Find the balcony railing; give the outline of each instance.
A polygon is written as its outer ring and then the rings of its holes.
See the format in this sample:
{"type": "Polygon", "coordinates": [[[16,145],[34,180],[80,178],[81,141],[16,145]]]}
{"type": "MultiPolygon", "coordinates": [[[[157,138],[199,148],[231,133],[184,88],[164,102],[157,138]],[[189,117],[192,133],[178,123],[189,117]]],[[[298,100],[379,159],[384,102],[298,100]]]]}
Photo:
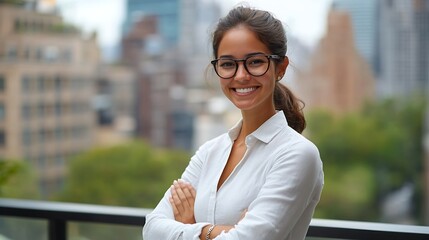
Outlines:
{"type": "MultiPolygon", "coordinates": [[[[0,199],[0,216],[11,217],[16,217],[28,219],[40,219],[48,221],[47,231],[49,240],[67,240],[67,224],[71,222],[104,223],[134,226],[138,226],[142,227],[145,223],[145,216],[152,210],[146,209],[93,205],[85,204],[50,202],[10,199],[0,199]]],[[[429,227],[421,226],[378,223],[350,221],[334,220],[313,219],[310,225],[307,238],[370,240],[388,239],[391,240],[429,240],[429,227]]]]}

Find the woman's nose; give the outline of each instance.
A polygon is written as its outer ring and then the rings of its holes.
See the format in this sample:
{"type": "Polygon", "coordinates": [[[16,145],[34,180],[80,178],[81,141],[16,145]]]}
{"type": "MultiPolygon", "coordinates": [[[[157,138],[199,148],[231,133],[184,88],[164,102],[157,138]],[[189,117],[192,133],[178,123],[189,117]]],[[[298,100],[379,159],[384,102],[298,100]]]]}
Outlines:
{"type": "Polygon", "coordinates": [[[237,80],[248,80],[249,78],[249,74],[245,68],[244,63],[242,62],[240,63],[238,63],[237,71],[235,76],[234,79],[237,80]]]}

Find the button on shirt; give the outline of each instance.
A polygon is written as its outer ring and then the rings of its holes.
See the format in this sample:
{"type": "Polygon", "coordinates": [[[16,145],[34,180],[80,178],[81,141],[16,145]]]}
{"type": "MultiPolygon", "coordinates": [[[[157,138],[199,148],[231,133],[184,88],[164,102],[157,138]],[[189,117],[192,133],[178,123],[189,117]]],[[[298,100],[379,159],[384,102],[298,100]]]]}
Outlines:
{"type": "Polygon", "coordinates": [[[169,189],[154,211],[147,215],[143,233],[144,240],[176,240],[180,239],[189,240],[198,240],[203,226],[210,224],[235,226],[230,231],[221,233],[215,240],[236,240],[240,239],[275,240],[304,239],[315,208],[320,198],[323,185],[323,175],[322,164],[318,150],[314,144],[288,126],[283,111],[279,111],[245,139],[247,149],[240,162],[218,190],[217,185],[227,161],[234,141],[240,132],[242,121],[238,122],[229,132],[203,144],[192,158],[181,178],[195,187],[197,193],[194,208],[196,224],[183,224],[174,220],[172,208],[168,200],[170,193],[169,189]],[[247,210],[245,217],[240,221],[240,215],[247,210]]]}

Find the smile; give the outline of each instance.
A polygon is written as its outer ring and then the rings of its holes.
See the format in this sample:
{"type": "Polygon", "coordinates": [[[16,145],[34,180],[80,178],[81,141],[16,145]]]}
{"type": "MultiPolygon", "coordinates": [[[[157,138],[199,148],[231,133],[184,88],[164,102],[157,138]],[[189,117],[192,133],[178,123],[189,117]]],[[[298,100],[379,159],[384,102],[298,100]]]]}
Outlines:
{"type": "Polygon", "coordinates": [[[246,94],[254,91],[258,88],[256,87],[251,87],[249,88],[235,88],[235,90],[236,92],[242,94],[246,94]]]}

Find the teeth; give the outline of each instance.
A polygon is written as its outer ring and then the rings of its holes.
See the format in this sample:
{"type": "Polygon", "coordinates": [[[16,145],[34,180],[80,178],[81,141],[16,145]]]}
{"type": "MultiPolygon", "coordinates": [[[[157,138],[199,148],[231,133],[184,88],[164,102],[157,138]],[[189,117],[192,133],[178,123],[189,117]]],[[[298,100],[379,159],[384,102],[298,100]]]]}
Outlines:
{"type": "Polygon", "coordinates": [[[251,88],[236,88],[236,92],[241,93],[247,93],[255,90],[257,88],[253,87],[251,88]]]}

